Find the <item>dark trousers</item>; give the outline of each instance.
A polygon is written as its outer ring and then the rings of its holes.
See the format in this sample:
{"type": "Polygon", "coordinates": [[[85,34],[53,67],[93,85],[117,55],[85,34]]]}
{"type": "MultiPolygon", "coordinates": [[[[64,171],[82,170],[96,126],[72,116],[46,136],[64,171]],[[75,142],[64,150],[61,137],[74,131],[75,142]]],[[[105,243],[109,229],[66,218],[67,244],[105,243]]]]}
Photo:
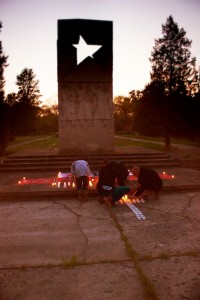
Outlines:
{"type": "Polygon", "coordinates": [[[113,187],[112,196],[112,202],[114,203],[121,199],[122,197],[130,192],[130,187],[128,186],[118,186],[114,188],[113,187]]]}
{"type": "Polygon", "coordinates": [[[89,177],[85,176],[81,176],[81,177],[76,178],[76,184],[77,190],[87,190],[89,183],[89,177]]]}

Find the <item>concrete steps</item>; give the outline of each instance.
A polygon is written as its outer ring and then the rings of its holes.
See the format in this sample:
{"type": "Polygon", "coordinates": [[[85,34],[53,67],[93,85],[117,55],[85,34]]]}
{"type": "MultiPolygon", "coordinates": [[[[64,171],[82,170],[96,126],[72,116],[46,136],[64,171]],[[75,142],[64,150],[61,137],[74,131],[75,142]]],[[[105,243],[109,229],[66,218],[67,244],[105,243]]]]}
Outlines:
{"type": "Polygon", "coordinates": [[[118,160],[122,162],[129,168],[134,165],[137,165],[151,167],[172,167],[179,166],[178,162],[174,160],[171,156],[164,153],[157,152],[149,153],[120,154],[99,154],[77,155],[73,154],[47,155],[38,155],[16,156],[10,156],[5,159],[0,165],[0,172],[5,172],[36,171],[44,171],[69,172],[71,167],[72,162],[78,159],[82,159],[87,160],[90,166],[92,172],[97,172],[102,164],[102,161],[106,159],[111,160],[118,160]]]}

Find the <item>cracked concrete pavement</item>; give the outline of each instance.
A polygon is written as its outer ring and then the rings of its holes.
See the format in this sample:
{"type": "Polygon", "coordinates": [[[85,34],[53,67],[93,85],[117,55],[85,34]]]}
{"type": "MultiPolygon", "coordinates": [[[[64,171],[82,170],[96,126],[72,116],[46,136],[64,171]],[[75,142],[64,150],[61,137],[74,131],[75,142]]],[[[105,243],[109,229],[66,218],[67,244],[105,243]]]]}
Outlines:
{"type": "Polygon", "coordinates": [[[59,196],[52,198],[18,198],[0,202],[0,222],[1,226],[0,245],[0,300],[63,300],[67,299],[78,300],[108,300],[115,299],[122,300],[167,299],[180,300],[184,299],[195,300],[200,300],[200,237],[199,233],[200,217],[200,192],[187,191],[183,192],[163,193],[158,201],[150,200],[145,203],[136,205],[145,216],[146,220],[138,220],[131,210],[125,205],[120,204],[112,209],[100,204],[94,194],[85,202],[80,202],[74,197],[65,197],[59,196]]]}

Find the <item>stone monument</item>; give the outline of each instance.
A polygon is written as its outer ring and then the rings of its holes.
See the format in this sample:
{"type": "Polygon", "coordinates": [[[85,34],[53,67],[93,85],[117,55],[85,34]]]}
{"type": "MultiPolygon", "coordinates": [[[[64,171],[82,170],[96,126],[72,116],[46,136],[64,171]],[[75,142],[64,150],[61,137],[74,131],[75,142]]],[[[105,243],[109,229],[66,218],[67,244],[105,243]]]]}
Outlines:
{"type": "Polygon", "coordinates": [[[57,62],[58,64],[58,96],[59,118],[59,151],[62,153],[112,153],[114,150],[114,124],[113,103],[112,80],[113,58],[113,23],[110,21],[88,20],[82,19],[69,19],[65,20],[58,20],[57,62]]]}

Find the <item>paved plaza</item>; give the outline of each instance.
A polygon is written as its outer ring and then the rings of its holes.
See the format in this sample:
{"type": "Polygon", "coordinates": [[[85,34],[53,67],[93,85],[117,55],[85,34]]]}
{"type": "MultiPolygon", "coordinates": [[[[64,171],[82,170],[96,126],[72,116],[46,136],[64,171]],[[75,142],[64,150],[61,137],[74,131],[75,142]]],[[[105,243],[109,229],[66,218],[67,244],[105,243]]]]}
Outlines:
{"type": "Polygon", "coordinates": [[[95,189],[91,189],[88,202],[78,202],[75,191],[71,192],[63,188],[52,187],[51,185],[29,185],[19,186],[18,181],[24,175],[28,178],[51,177],[56,174],[17,174],[1,173],[0,196],[0,222],[1,226],[0,245],[0,300],[63,300],[67,299],[78,300],[98,300],[105,299],[142,300],[146,299],[175,300],[200,300],[200,237],[199,233],[200,217],[200,171],[191,169],[179,168],[169,168],[166,172],[174,175],[174,180],[164,180],[164,190],[159,200],[151,200],[134,205],[145,215],[145,220],[139,220],[126,204],[120,204],[112,209],[98,202],[95,189]]]}

